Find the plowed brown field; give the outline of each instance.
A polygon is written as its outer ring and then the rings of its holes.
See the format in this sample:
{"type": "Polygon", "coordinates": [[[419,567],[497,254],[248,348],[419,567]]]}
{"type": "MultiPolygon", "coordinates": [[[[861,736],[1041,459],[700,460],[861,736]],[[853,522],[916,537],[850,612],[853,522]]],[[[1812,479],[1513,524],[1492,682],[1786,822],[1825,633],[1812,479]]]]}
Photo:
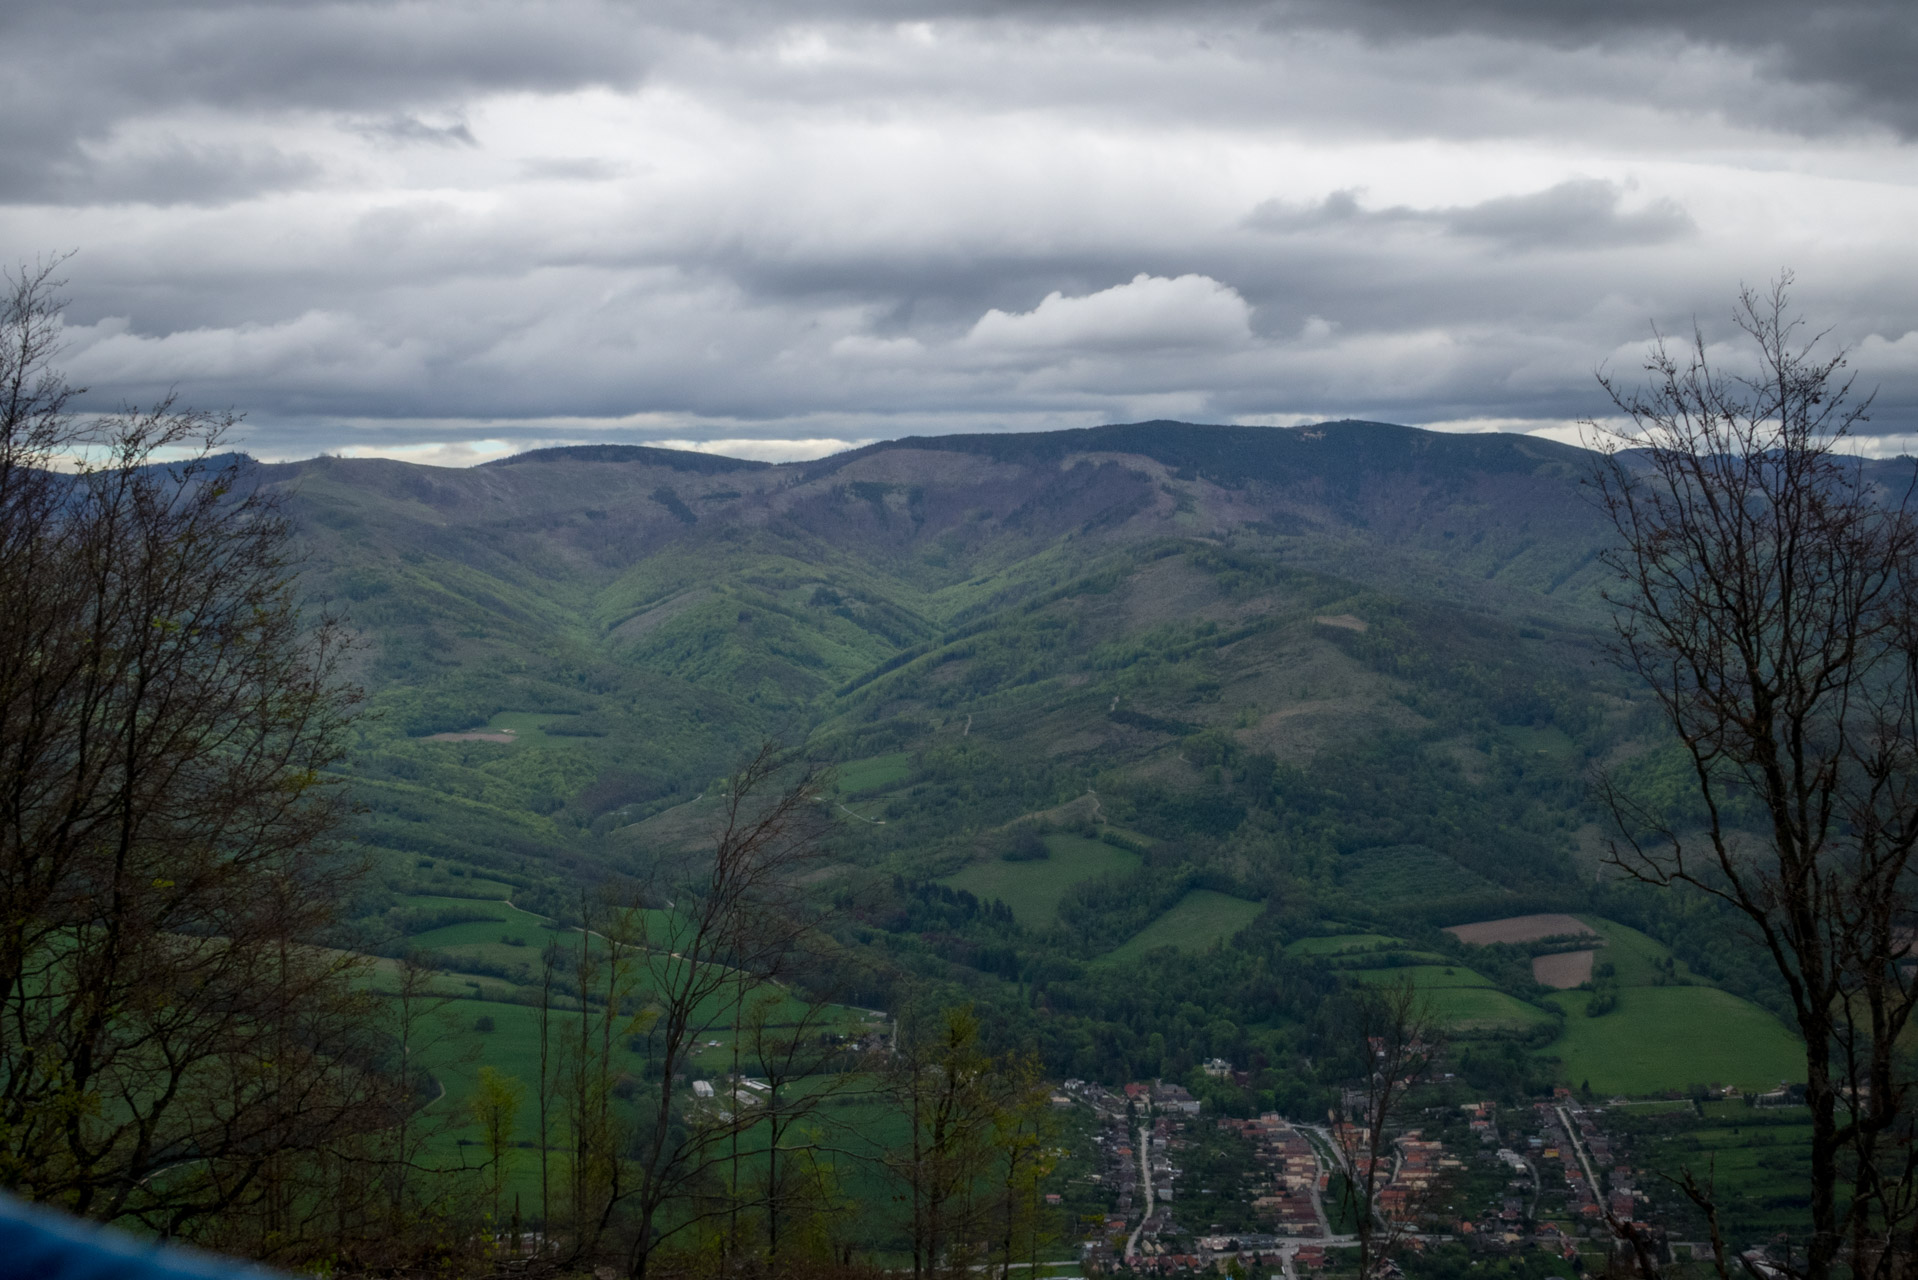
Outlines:
{"type": "Polygon", "coordinates": [[[1467,943],[1477,945],[1526,942],[1554,936],[1596,936],[1593,930],[1572,916],[1565,914],[1537,914],[1489,921],[1476,922],[1450,927],[1446,930],[1467,943]]]}
{"type": "Polygon", "coordinates": [[[1562,990],[1574,988],[1591,979],[1596,952],[1593,949],[1536,956],[1532,961],[1534,979],[1540,984],[1562,990]]]}

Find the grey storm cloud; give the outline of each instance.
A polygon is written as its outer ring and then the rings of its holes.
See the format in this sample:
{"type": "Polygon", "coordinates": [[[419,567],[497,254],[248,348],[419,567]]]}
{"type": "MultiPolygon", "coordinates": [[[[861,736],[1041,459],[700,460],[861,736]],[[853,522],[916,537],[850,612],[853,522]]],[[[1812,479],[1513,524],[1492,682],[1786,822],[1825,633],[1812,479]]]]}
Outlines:
{"type": "Polygon", "coordinates": [[[361,133],[400,144],[417,143],[446,146],[461,145],[471,147],[479,144],[465,122],[459,121],[443,125],[434,125],[409,114],[401,114],[380,120],[368,122],[359,126],[361,133]]]}
{"type": "Polygon", "coordinates": [[[328,111],[381,117],[388,126],[420,125],[414,110],[432,111],[475,94],[517,90],[554,93],[592,84],[630,85],[643,78],[647,67],[646,27],[610,5],[552,0],[517,3],[294,3],[78,2],[18,6],[7,22],[0,60],[5,73],[0,94],[0,201],[84,199],[108,179],[86,179],[87,171],[111,166],[93,148],[120,127],[180,107],[229,112],[328,111]]]}
{"type": "Polygon", "coordinates": [[[1264,201],[1247,216],[1248,226],[1278,232],[1347,228],[1429,227],[1451,235],[1481,239],[1510,249],[1587,248],[1659,244],[1695,233],[1695,222],[1673,199],[1659,198],[1639,209],[1621,210],[1624,192],[1619,184],[1599,179],[1572,179],[1535,193],[1498,197],[1471,205],[1436,209],[1417,209],[1402,205],[1377,209],[1362,208],[1357,191],[1340,190],[1311,205],[1295,206],[1279,200],[1264,201]]]}
{"type": "MultiPolygon", "coordinates": [[[[1842,98],[1856,114],[1911,137],[1918,136],[1918,82],[1910,73],[1918,57],[1918,24],[1905,0],[1676,0],[1443,0],[1070,0],[924,0],[906,7],[924,17],[959,14],[1063,23],[1111,20],[1117,14],[1135,21],[1190,24],[1196,16],[1249,16],[1267,31],[1325,29],[1350,32],[1379,43],[1399,43],[1456,35],[1479,35],[1558,48],[1625,47],[1674,38],[1703,47],[1735,51],[1755,57],[1768,72],[1842,98]]],[[[1768,114],[1766,82],[1757,79],[1721,105],[1729,112],[1768,114]]],[[[880,0],[844,0],[813,11],[899,15],[900,7],[880,0]]]]}
{"type": "Polygon", "coordinates": [[[33,0],[0,19],[0,250],[14,260],[74,247],[67,358],[102,407],[166,392],[247,410],[261,451],[584,438],[821,442],[930,430],[1056,426],[1143,415],[1277,422],[1343,414],[1554,429],[1597,410],[1592,369],[1633,361],[1650,326],[1716,325],[1737,286],[1797,265],[1806,308],[1854,348],[1889,433],[1918,425],[1918,254],[1903,231],[1918,212],[1916,23],[1897,4],[1459,0],[461,0],[33,0]]]}
{"type": "MultiPolygon", "coordinates": [[[[1918,87],[1909,70],[1918,56],[1918,23],[1903,0],[1843,0],[1814,4],[1769,0],[1577,0],[1542,5],[1525,0],[1451,0],[1439,5],[1411,0],[1306,0],[1274,10],[1272,22],[1304,21],[1361,32],[1378,41],[1477,32],[1565,47],[1628,43],[1670,35],[1704,47],[1742,51],[1756,56],[1764,68],[1802,84],[1813,84],[1848,101],[1861,116],[1891,127],[1907,137],[1918,136],[1918,87]]],[[[1724,103],[1729,111],[1762,110],[1766,82],[1759,78],[1740,96],[1724,103]]]]}

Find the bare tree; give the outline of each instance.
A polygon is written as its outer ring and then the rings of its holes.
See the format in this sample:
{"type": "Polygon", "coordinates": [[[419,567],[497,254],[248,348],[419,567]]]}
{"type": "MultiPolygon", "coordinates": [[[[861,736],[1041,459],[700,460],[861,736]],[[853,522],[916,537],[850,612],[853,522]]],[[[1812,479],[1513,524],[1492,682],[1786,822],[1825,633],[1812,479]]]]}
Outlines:
{"type": "Polygon", "coordinates": [[[891,1072],[891,1089],[909,1127],[906,1141],[887,1161],[907,1200],[914,1278],[967,1273],[990,1231],[988,1197],[996,1126],[1002,1118],[1000,1065],[980,1045],[980,1024],[970,1006],[944,1009],[928,1033],[911,1023],[905,1028],[891,1072]]]}
{"type": "MultiPolygon", "coordinates": [[[[487,1158],[487,1181],[490,1198],[489,1226],[496,1238],[500,1235],[500,1208],[508,1158],[513,1148],[520,1108],[524,1099],[525,1085],[516,1077],[502,1073],[490,1066],[481,1066],[474,1092],[468,1097],[468,1107],[475,1125],[479,1128],[487,1158]]],[[[516,1226],[513,1233],[513,1248],[518,1249],[516,1226]]]]}
{"type": "Polygon", "coordinates": [[[1390,1181],[1393,1158],[1392,1128],[1398,1121],[1408,1094],[1429,1078],[1439,1053],[1440,1032],[1409,976],[1396,983],[1358,986],[1346,1001],[1346,1039],[1363,1060],[1359,1087],[1342,1091],[1337,1116],[1340,1123],[1336,1137],[1346,1163],[1343,1205],[1357,1238],[1360,1280],[1371,1280],[1391,1258],[1412,1222],[1409,1213],[1381,1213],[1381,1193],[1390,1181]]]}
{"type": "Polygon", "coordinates": [[[67,412],[75,392],[55,371],[60,311],[52,264],[13,275],[0,307],[0,746],[0,1183],[101,1219],[134,1216],[170,1234],[253,1207],[268,1226],[297,1206],[295,1163],[377,1120],[353,1051],[371,1020],[350,982],[359,961],[315,946],[354,869],[327,845],[343,810],[332,776],[354,696],[336,680],[344,638],[336,625],[303,617],[294,602],[289,526],[271,494],[251,482],[248,462],[219,453],[233,418],[162,405],[89,421],[67,412]]]}
{"type": "Polygon", "coordinates": [[[996,1220],[994,1246],[1000,1280],[1010,1280],[1012,1268],[1022,1260],[1037,1274],[1038,1251],[1051,1235],[1042,1205],[1043,1185],[1058,1163],[1052,1149],[1060,1127],[1051,1110],[1051,1090],[1044,1078],[1042,1064],[1035,1055],[1007,1058],[998,1071],[1000,1100],[996,1110],[992,1145],[996,1160],[993,1214],[996,1220]]]}
{"type": "Polygon", "coordinates": [[[864,1086],[866,1064],[862,1055],[844,1048],[836,1031],[839,1011],[817,998],[801,1002],[782,990],[768,990],[748,1006],[738,1038],[743,1050],[739,1055],[764,1086],[764,1095],[750,1120],[753,1129],[734,1138],[750,1136],[762,1169],[758,1193],[747,1199],[736,1164],[733,1175],[734,1198],[758,1209],[764,1221],[766,1259],[777,1267],[790,1240],[792,1220],[803,1212],[821,1212],[817,1159],[822,1131],[822,1108],[830,1102],[864,1086]]]}
{"type": "Polygon", "coordinates": [[[1824,1280],[1848,1244],[1854,1274],[1885,1274],[1910,1253],[1914,1216],[1908,1069],[1897,1050],[1918,996],[1912,965],[1912,851],[1918,832],[1918,584],[1913,575],[1918,529],[1909,509],[1910,474],[1885,489],[1845,445],[1869,404],[1853,400],[1843,352],[1822,354],[1791,313],[1788,274],[1763,293],[1743,291],[1735,319],[1751,343],[1750,374],[1732,377],[1713,366],[1702,334],[1678,349],[1658,339],[1642,390],[1600,379],[1631,428],[1596,431],[1601,457],[1592,484],[1620,539],[1603,560],[1614,576],[1618,658],[1649,686],[1682,747],[1703,818],[1683,824],[1647,810],[1617,785],[1604,788],[1622,832],[1612,862],[1639,881],[1704,892],[1739,912],[1783,980],[1804,1041],[1811,1118],[1811,1233],[1803,1273],[1824,1280]]]}
{"type": "Polygon", "coordinates": [[[392,1121],[384,1132],[388,1147],[381,1165],[389,1183],[388,1244],[396,1244],[411,1237],[419,1216],[420,1186],[414,1174],[440,1172],[421,1165],[425,1147],[436,1134],[436,1126],[425,1125],[417,1114],[432,1098],[422,1096],[421,1083],[431,1080],[422,1064],[430,1051],[439,1047],[434,1025],[451,998],[437,987],[441,971],[428,954],[408,949],[395,965],[392,989],[386,993],[389,1028],[395,1051],[392,1121]]]}
{"type": "Polygon", "coordinates": [[[659,1247],[677,1232],[731,1210],[731,1194],[699,1203],[718,1170],[728,1163],[734,1134],[757,1123],[735,1095],[730,1106],[688,1110],[680,1082],[703,1035],[729,1025],[736,1012],[728,993],[744,982],[748,990],[767,989],[789,977],[805,952],[814,924],[807,909],[806,877],[821,864],[830,821],[819,799],[828,775],[767,743],[727,781],[710,848],[687,858],[662,857],[642,896],[658,908],[634,908],[628,918],[642,983],[654,1007],[649,1041],[656,1049],[645,1112],[625,1151],[633,1172],[622,1198],[630,1198],[631,1240],[627,1258],[630,1275],[642,1280],[659,1247]]]}
{"type": "Polygon", "coordinates": [[[552,1229],[551,1161],[551,1107],[556,1074],[555,1049],[552,1033],[555,988],[564,959],[564,950],[556,940],[549,940],[542,953],[537,1023],[538,1035],[538,1078],[535,1092],[540,1160],[540,1204],[542,1240],[549,1240],[552,1229]]]}

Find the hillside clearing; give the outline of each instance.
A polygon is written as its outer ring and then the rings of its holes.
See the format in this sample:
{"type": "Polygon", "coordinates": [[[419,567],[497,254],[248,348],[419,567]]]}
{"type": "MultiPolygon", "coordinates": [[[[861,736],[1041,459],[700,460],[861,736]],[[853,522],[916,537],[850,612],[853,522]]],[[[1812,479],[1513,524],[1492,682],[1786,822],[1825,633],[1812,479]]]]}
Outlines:
{"type": "Polygon", "coordinates": [[[1142,864],[1138,854],[1098,841],[1074,835],[1054,834],[1044,837],[1050,856],[1041,860],[1010,862],[994,857],[980,859],[943,880],[952,887],[969,891],[984,901],[1003,899],[1019,922],[1032,928],[1052,923],[1065,893],[1076,883],[1106,875],[1132,872],[1142,864]]]}
{"type": "Polygon", "coordinates": [[[905,781],[911,775],[910,755],[900,752],[857,760],[838,766],[837,780],[840,791],[848,796],[887,789],[905,781]]]}
{"type": "Polygon", "coordinates": [[[1182,951],[1199,951],[1230,938],[1255,920],[1263,909],[1262,904],[1209,890],[1195,889],[1190,891],[1175,905],[1128,941],[1099,960],[1099,964],[1120,964],[1135,960],[1158,948],[1167,947],[1182,951]]]}
{"type": "Polygon", "coordinates": [[[1411,979],[1426,1010],[1447,1030],[1456,1033],[1508,1031],[1524,1031],[1553,1022],[1552,1014],[1496,989],[1486,977],[1463,965],[1406,965],[1349,971],[1348,977],[1370,984],[1390,984],[1411,979]]]}

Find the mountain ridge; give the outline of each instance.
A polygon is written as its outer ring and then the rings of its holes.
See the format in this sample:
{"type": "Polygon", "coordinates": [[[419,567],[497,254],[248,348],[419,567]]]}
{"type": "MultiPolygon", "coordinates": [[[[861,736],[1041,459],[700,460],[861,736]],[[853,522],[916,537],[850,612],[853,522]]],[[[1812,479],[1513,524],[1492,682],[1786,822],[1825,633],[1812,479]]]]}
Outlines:
{"type": "MultiPolygon", "coordinates": [[[[1142,423],[1024,436],[959,436],[884,442],[818,462],[729,466],[697,453],[626,447],[554,448],[462,472],[383,460],[318,459],[260,469],[286,496],[309,556],[311,601],[352,618],[367,643],[359,669],[384,717],[367,727],[352,775],[373,802],[364,837],[397,853],[472,827],[468,803],[495,803],[503,832],[552,861],[608,866],[626,856],[606,836],[699,790],[755,737],[772,733],[841,760],[880,750],[941,759],[951,733],[1002,781],[972,783],[975,829],[1065,802],[1089,785],[1169,794],[1208,786],[1182,739],[1213,734],[1211,752],[1266,754],[1301,766],[1394,735],[1455,740],[1472,717],[1591,721],[1582,658],[1600,633],[1593,546],[1599,515],[1576,496],[1579,450],[1517,436],[1459,436],[1357,421],[1300,429],[1142,423]],[[511,760],[493,747],[426,742],[425,734],[472,729],[503,715],[556,726],[511,760]],[[461,804],[437,808],[421,798],[437,786],[461,804]]],[[[903,818],[866,840],[868,858],[916,874],[957,857],[953,834],[903,818]]]]}

